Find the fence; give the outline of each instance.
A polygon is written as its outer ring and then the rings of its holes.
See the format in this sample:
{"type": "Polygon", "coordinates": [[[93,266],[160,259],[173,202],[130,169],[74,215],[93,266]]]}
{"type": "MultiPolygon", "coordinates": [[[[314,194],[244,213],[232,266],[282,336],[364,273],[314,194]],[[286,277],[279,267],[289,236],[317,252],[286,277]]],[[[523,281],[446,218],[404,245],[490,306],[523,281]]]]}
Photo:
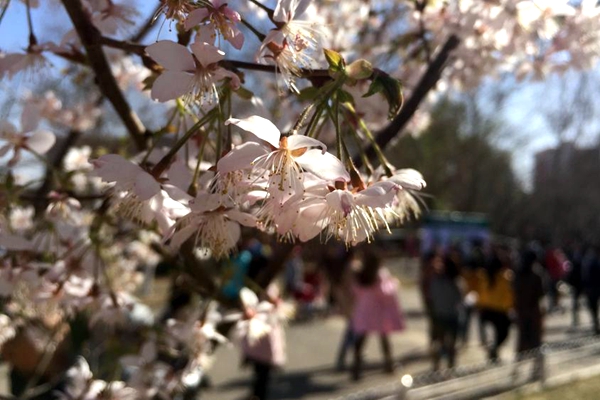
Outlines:
{"type": "Polygon", "coordinates": [[[593,336],[585,338],[547,344],[536,350],[520,354],[513,362],[495,363],[489,362],[412,376],[404,375],[397,381],[386,385],[368,389],[339,399],[350,400],[390,400],[479,399],[522,387],[534,383],[546,384],[550,382],[557,384],[569,382],[583,375],[600,374],[600,336],[593,336]]]}

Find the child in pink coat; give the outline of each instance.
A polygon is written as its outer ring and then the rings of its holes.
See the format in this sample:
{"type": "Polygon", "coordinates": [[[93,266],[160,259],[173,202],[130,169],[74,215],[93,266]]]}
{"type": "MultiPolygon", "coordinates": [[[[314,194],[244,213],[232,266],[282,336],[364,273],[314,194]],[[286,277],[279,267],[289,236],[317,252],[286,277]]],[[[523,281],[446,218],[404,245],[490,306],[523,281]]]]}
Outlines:
{"type": "Polygon", "coordinates": [[[360,379],[362,364],[362,352],[367,334],[375,333],[380,335],[381,345],[384,358],[386,372],[393,372],[394,368],[388,335],[393,332],[397,332],[405,329],[405,320],[400,305],[398,295],[399,283],[397,279],[393,277],[387,269],[381,267],[381,260],[375,252],[369,249],[363,252],[362,269],[357,273],[353,290],[355,299],[352,321],[352,326],[355,336],[354,348],[355,352],[354,366],[352,372],[352,378],[356,380],[360,379]]]}

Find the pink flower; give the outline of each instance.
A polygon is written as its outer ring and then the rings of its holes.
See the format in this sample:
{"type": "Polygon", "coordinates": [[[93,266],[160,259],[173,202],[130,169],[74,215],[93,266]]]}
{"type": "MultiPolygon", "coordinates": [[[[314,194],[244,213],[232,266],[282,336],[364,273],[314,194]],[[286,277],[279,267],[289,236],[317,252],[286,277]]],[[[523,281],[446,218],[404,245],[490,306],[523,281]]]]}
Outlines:
{"type": "Polygon", "coordinates": [[[200,193],[194,200],[190,201],[190,214],[178,220],[175,226],[176,230],[171,239],[171,247],[177,249],[188,239],[194,235],[195,244],[199,243],[201,248],[210,250],[212,256],[218,259],[227,256],[236,246],[241,234],[240,224],[251,227],[255,227],[257,222],[255,217],[234,208],[226,208],[220,205],[220,198],[218,194],[200,193]]]}
{"type": "Polygon", "coordinates": [[[210,105],[214,104],[218,99],[217,82],[227,78],[231,79],[231,86],[235,89],[239,87],[240,83],[238,76],[232,72],[218,66],[218,62],[224,58],[225,53],[210,44],[197,42],[190,45],[192,52],[188,51],[186,47],[171,41],[163,40],[145,48],[148,54],[167,69],[155,81],[151,91],[152,98],[163,102],[183,96],[188,101],[199,101],[201,105],[206,102],[210,105]]]}
{"type": "Polygon", "coordinates": [[[244,41],[243,33],[236,26],[241,20],[240,14],[228,7],[227,3],[220,0],[211,0],[209,4],[205,4],[205,7],[198,8],[190,13],[187,18],[184,25],[185,29],[188,30],[200,24],[204,23],[210,27],[213,31],[217,31],[238,50],[242,48],[244,41]]]}
{"type": "Polygon", "coordinates": [[[319,178],[329,181],[349,181],[350,177],[340,160],[326,151],[326,145],[315,139],[300,134],[283,135],[271,121],[258,116],[252,116],[244,119],[229,118],[224,124],[233,124],[251,133],[268,144],[270,146],[259,149],[255,146],[246,146],[237,150],[233,150],[227,155],[228,161],[219,163],[219,172],[224,173],[238,169],[244,169],[251,166],[256,171],[265,171],[268,175],[267,190],[270,196],[270,200],[275,201],[277,205],[282,205],[295,195],[301,195],[304,191],[302,170],[310,171],[319,178]]]}
{"type": "Polygon", "coordinates": [[[278,27],[270,31],[263,41],[258,53],[258,59],[275,63],[281,71],[285,82],[292,91],[298,92],[294,82],[296,76],[300,76],[302,68],[312,68],[314,61],[312,54],[317,48],[319,38],[322,34],[315,28],[315,24],[304,21],[300,21],[293,19],[305,12],[311,0],[278,0],[273,16],[273,20],[278,27]]]}
{"type": "Polygon", "coordinates": [[[0,122],[0,140],[5,141],[5,145],[0,145],[0,157],[5,156],[9,151],[13,150],[13,155],[8,164],[9,168],[13,166],[20,160],[22,150],[30,151],[38,155],[45,154],[54,144],[56,139],[53,133],[45,130],[34,130],[37,124],[33,125],[26,118],[22,118],[22,131],[18,132],[14,125],[7,121],[0,122]]]}
{"type": "Polygon", "coordinates": [[[189,197],[173,186],[166,185],[162,186],[155,178],[136,164],[116,154],[108,154],[91,161],[95,169],[92,174],[102,178],[105,182],[114,183],[113,192],[113,199],[118,211],[133,220],[148,224],[156,221],[162,233],[166,233],[174,223],[174,218],[181,217],[190,212],[184,204],[189,197]],[[176,196],[177,201],[171,197],[176,196]]]}

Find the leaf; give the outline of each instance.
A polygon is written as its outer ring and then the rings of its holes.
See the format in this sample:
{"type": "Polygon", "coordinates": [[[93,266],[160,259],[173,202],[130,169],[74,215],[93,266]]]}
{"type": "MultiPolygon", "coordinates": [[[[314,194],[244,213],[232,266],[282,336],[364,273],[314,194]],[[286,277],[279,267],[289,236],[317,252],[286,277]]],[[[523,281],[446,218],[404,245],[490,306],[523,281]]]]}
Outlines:
{"type": "Polygon", "coordinates": [[[346,73],[351,79],[361,80],[370,78],[373,73],[373,69],[372,64],[368,61],[363,59],[359,59],[351,63],[346,69],[346,73]]]}
{"type": "Polygon", "coordinates": [[[319,89],[313,86],[309,86],[301,90],[299,95],[298,96],[299,99],[305,101],[312,101],[317,98],[318,94],[321,93],[319,89]]]}
{"type": "Polygon", "coordinates": [[[350,93],[344,90],[341,89],[336,92],[338,100],[342,103],[349,103],[353,105],[354,106],[355,105],[354,98],[350,93]]]}
{"type": "Polygon", "coordinates": [[[239,97],[245,100],[251,100],[254,95],[253,92],[243,87],[239,87],[238,89],[234,91],[239,97]]]}
{"type": "Polygon", "coordinates": [[[378,69],[374,69],[373,72],[371,85],[368,90],[362,97],[364,98],[369,97],[377,93],[381,93],[386,98],[389,107],[388,118],[392,119],[397,115],[403,104],[403,94],[401,81],[378,69]]]}
{"type": "Polygon", "coordinates": [[[333,50],[327,49],[323,49],[325,57],[329,65],[330,70],[335,72],[339,71],[343,71],[345,66],[345,62],[341,54],[333,50]]]}

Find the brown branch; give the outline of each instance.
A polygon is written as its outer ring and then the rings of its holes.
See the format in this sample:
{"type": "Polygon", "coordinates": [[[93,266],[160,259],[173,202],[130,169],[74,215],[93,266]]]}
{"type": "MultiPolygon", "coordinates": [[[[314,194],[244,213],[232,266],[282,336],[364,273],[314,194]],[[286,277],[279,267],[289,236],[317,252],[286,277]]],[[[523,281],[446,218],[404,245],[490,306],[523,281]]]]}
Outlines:
{"type": "Polygon", "coordinates": [[[36,213],[38,213],[44,210],[48,204],[47,194],[52,190],[54,170],[58,169],[62,163],[69,149],[74,145],[81,135],[81,132],[77,130],[71,130],[66,137],[55,150],[55,154],[51,163],[52,167],[47,169],[44,180],[42,184],[35,193],[33,197],[33,202],[36,213]]]}
{"type": "Polygon", "coordinates": [[[129,41],[135,43],[139,42],[148,34],[151,29],[156,18],[157,14],[162,6],[161,2],[159,0],[156,7],[150,16],[146,21],[140,28],[137,33],[130,38],[129,41]]]}
{"type": "Polygon", "coordinates": [[[135,143],[138,149],[142,150],[146,148],[146,141],[145,136],[146,130],[139,118],[131,108],[120,89],[112,72],[110,66],[101,46],[100,39],[102,35],[92,23],[83,8],[80,0],[62,0],[64,6],[86,51],[89,64],[95,73],[98,86],[103,95],[109,100],[126,127],[129,134],[135,143]]]}
{"type": "MultiPolygon", "coordinates": [[[[403,107],[398,115],[384,128],[376,134],[376,143],[382,150],[393,139],[400,134],[402,130],[410,120],[429,91],[434,88],[441,76],[441,74],[446,65],[451,52],[459,45],[460,39],[455,35],[451,35],[447,40],[422,76],[412,93],[411,97],[405,102],[403,107]]],[[[364,151],[368,159],[374,161],[376,157],[376,151],[372,144],[364,151]]],[[[362,160],[359,156],[355,156],[354,162],[357,167],[363,166],[362,160]]]]}

